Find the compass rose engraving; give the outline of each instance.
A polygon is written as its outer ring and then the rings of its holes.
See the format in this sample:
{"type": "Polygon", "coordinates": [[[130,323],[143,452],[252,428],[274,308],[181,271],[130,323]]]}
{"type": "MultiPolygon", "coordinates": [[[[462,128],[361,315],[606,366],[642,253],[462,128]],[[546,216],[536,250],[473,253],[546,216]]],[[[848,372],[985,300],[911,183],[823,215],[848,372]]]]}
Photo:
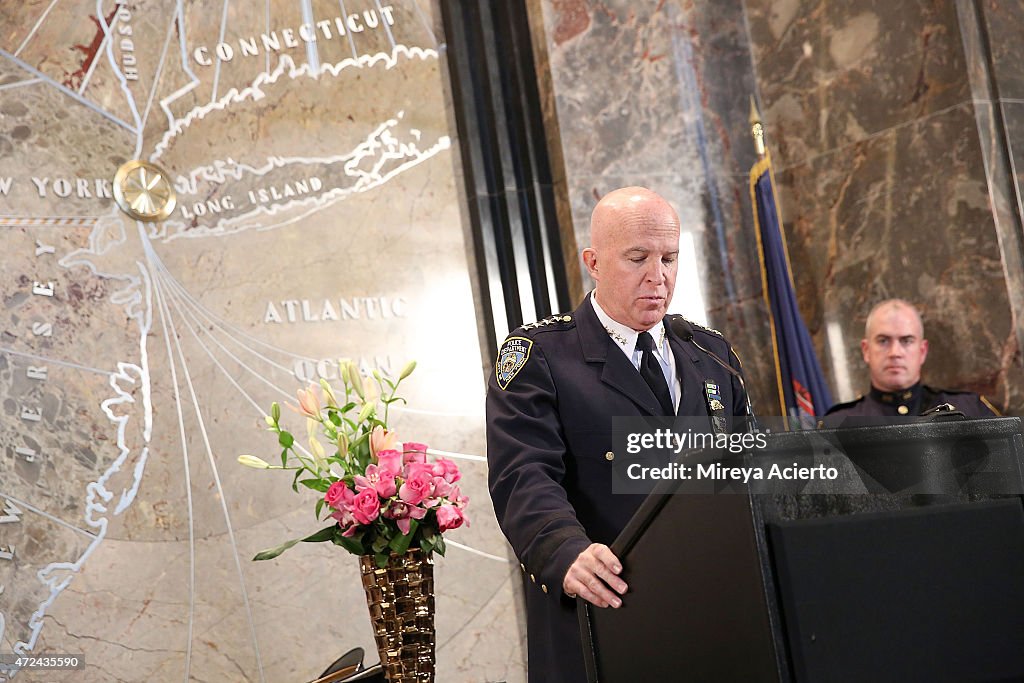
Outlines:
{"type": "Polygon", "coordinates": [[[149,222],[159,222],[168,217],[176,206],[176,194],[167,173],[154,164],[138,160],[132,160],[121,166],[115,176],[113,186],[115,200],[122,210],[134,219],[149,222]]]}

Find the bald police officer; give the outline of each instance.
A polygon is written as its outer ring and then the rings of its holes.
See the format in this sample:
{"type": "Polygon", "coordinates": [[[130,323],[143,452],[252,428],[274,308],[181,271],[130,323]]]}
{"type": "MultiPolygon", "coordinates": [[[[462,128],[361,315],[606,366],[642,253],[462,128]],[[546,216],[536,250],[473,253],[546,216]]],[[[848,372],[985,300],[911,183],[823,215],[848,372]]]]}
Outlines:
{"type": "MultiPolygon", "coordinates": [[[[746,414],[746,398],[739,381],[691,343],[672,333],[666,311],[674,291],[681,223],[666,200],[645,188],[631,187],[610,192],[596,205],[591,222],[591,246],[583,251],[583,261],[597,287],[572,314],[559,314],[514,330],[501,346],[487,394],[487,450],[490,491],[498,520],[521,565],[526,595],[530,683],[586,681],[574,600],[577,595],[598,607],[619,608],[628,597],[621,562],[608,547],[642,502],[643,496],[612,493],[612,416],[716,414],[732,427],[733,417],[746,414]]],[[[739,364],[727,341],[714,331],[694,327],[694,340],[738,369],[739,364]]]]}
{"type": "Polygon", "coordinates": [[[881,302],[872,308],[866,320],[865,337],[861,342],[862,355],[870,371],[871,387],[870,393],[853,401],[833,406],[826,415],[830,417],[860,417],[915,416],[939,405],[949,404],[969,417],[994,417],[999,413],[984,397],[970,392],[935,389],[921,383],[921,370],[928,353],[928,340],[923,337],[923,327],[919,313],[913,305],[901,299],[890,299],[881,302]]]}

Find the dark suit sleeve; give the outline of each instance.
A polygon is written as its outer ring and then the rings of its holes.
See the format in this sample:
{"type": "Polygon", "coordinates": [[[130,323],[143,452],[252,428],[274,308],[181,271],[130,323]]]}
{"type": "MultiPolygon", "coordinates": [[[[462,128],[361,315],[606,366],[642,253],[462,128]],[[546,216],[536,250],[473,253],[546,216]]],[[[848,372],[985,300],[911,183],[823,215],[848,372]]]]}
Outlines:
{"type": "Polygon", "coordinates": [[[562,582],[569,566],[590,542],[571,505],[562,484],[565,473],[566,444],[559,420],[557,394],[548,363],[539,345],[535,343],[526,364],[502,390],[492,373],[486,400],[488,477],[489,488],[499,525],[528,574],[535,575],[537,583],[546,586],[553,598],[561,594],[562,582]]]}

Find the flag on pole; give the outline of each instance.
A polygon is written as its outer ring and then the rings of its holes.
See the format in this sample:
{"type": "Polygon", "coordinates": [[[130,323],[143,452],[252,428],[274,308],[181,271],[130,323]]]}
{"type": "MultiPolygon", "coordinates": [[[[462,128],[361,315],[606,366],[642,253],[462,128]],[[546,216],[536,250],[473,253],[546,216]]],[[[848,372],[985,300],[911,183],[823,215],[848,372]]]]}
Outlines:
{"type": "MultiPolygon", "coordinates": [[[[813,417],[823,415],[831,405],[831,397],[806,326],[798,308],[782,225],[774,195],[774,183],[770,155],[760,144],[758,152],[764,155],[752,168],[750,174],[750,188],[761,269],[764,297],[769,310],[774,356],[782,416],[797,418],[800,426],[814,427],[813,417]]],[[[761,124],[755,123],[755,140],[761,124]]]]}

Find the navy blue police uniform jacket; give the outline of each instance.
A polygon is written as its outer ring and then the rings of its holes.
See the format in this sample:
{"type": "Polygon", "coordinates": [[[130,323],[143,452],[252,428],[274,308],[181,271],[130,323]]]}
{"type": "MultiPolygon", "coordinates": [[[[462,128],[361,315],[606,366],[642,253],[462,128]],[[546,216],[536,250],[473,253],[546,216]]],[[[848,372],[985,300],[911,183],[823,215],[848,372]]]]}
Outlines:
{"type": "MultiPolygon", "coordinates": [[[[520,564],[526,597],[529,683],[573,683],[586,680],[575,602],[562,591],[563,579],[575,558],[593,542],[610,545],[643,501],[643,495],[612,494],[612,417],[617,416],[650,416],[664,414],[652,390],[600,322],[588,296],[574,313],[558,315],[515,329],[503,343],[488,388],[486,401],[488,481],[497,519],[520,564]]],[[[730,432],[736,416],[746,415],[746,397],[739,381],[692,343],[685,342],[670,330],[670,315],[664,319],[682,390],[677,412],[679,416],[709,416],[705,381],[718,384],[730,432]]],[[[694,325],[694,339],[738,370],[739,362],[727,341],[718,333],[694,325]]]]}
{"type": "Polygon", "coordinates": [[[984,397],[972,392],[937,389],[918,383],[909,388],[894,392],[885,392],[873,387],[868,394],[852,401],[832,406],[826,414],[825,425],[837,425],[836,418],[857,417],[885,417],[916,416],[942,404],[949,404],[969,418],[995,417],[1001,415],[984,397]]]}

